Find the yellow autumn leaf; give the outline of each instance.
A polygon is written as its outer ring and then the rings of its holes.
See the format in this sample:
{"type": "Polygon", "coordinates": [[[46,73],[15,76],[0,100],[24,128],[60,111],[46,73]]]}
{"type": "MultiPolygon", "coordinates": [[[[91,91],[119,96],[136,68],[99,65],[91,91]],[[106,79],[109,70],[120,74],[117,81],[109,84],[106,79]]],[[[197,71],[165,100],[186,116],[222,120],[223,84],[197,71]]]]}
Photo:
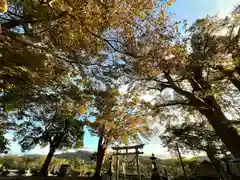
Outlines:
{"type": "Polygon", "coordinates": [[[208,130],[211,130],[209,131],[213,130],[211,125],[210,124],[206,127],[208,127],[208,130]]]}
{"type": "Polygon", "coordinates": [[[87,111],[85,105],[81,105],[79,108],[79,114],[85,114],[87,111]]]}
{"type": "Polygon", "coordinates": [[[168,6],[172,6],[175,1],[176,0],[170,0],[167,2],[168,6]]]}
{"type": "Polygon", "coordinates": [[[8,8],[7,0],[0,0],[0,13],[4,13],[7,12],[8,8]]]}
{"type": "Polygon", "coordinates": [[[68,112],[72,111],[72,107],[70,103],[67,103],[66,105],[66,109],[68,112]]]}
{"type": "Polygon", "coordinates": [[[126,58],[122,55],[118,58],[122,59],[126,58]]]}

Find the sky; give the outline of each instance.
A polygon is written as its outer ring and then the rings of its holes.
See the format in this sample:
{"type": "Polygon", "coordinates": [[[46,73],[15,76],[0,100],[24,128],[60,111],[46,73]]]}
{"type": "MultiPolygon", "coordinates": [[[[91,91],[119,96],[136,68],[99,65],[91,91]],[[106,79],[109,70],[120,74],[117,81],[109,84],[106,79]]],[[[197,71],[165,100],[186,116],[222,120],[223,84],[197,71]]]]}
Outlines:
{"type": "MultiPolygon", "coordinates": [[[[176,3],[171,7],[170,11],[174,13],[176,19],[181,20],[186,20],[190,23],[193,23],[196,19],[204,17],[208,14],[210,15],[217,14],[221,17],[227,16],[236,5],[240,4],[240,0],[176,0],[176,3]]],[[[149,154],[153,153],[162,158],[166,158],[170,156],[166,148],[161,147],[161,142],[157,135],[148,142],[145,142],[145,146],[143,150],[145,154],[149,155],[149,154]]],[[[97,145],[97,138],[91,136],[86,129],[84,140],[84,146],[83,150],[96,151],[97,145]]],[[[28,154],[48,154],[48,147],[43,148],[39,147],[35,147],[37,148],[25,153],[28,154]]],[[[22,154],[21,150],[19,146],[16,142],[12,142],[10,146],[11,150],[10,149],[10,154],[18,154],[18,155],[22,154]]],[[[8,134],[7,137],[12,140],[12,134],[8,134]]],[[[150,98],[150,96],[145,96],[146,99],[150,98]]]]}

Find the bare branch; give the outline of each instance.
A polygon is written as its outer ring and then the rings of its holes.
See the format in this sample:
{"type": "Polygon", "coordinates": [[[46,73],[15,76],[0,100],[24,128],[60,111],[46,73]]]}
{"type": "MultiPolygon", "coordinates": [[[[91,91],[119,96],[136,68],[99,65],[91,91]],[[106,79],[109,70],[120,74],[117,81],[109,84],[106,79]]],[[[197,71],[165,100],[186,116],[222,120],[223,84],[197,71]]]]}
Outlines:
{"type": "MultiPolygon", "coordinates": [[[[134,58],[138,58],[141,56],[138,56],[135,54],[129,52],[125,52],[118,49],[114,47],[110,41],[111,41],[113,40],[109,40],[102,37],[94,33],[89,30],[87,31],[92,35],[105,42],[115,51],[126,55],[134,58]]],[[[120,41],[119,43],[121,43],[120,41]]]]}
{"type": "Polygon", "coordinates": [[[167,88],[170,88],[170,86],[166,84],[162,84],[161,87],[147,87],[147,90],[156,90],[161,92],[162,91],[167,88]]]}
{"type": "MultiPolygon", "coordinates": [[[[32,20],[26,20],[22,19],[12,20],[8,22],[6,22],[0,25],[3,27],[7,29],[10,29],[15,27],[18,26],[28,23],[36,23],[41,22],[45,20],[44,18],[40,18],[42,19],[32,20]]],[[[54,21],[61,18],[66,15],[67,12],[68,14],[68,11],[64,11],[62,12],[53,19],[53,21],[54,21]]]]}

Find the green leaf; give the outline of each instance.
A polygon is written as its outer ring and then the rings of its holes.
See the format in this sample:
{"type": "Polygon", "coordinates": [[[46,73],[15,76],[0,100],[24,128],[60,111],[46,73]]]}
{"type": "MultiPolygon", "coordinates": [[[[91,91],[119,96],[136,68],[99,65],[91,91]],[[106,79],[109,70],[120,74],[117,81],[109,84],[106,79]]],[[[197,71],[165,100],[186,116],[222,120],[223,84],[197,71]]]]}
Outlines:
{"type": "Polygon", "coordinates": [[[21,66],[15,66],[14,68],[18,70],[22,70],[20,71],[26,72],[29,70],[25,68],[27,67],[21,66]]]}
{"type": "Polygon", "coordinates": [[[141,19],[144,19],[145,17],[145,13],[141,12],[139,15],[140,20],[141,19]]]}
{"type": "Polygon", "coordinates": [[[127,133],[125,133],[123,139],[125,145],[128,145],[129,141],[129,138],[127,133]]]}

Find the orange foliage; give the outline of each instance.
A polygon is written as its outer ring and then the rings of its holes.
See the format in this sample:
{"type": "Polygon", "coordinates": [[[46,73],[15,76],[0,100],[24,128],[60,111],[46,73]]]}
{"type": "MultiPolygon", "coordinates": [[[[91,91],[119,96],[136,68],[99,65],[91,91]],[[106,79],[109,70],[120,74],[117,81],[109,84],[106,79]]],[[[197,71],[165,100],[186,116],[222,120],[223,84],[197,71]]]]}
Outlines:
{"type": "MultiPolygon", "coordinates": [[[[115,98],[111,97],[115,100],[114,104],[111,100],[109,101],[104,101],[104,102],[99,109],[101,111],[94,122],[89,122],[88,125],[91,129],[92,134],[98,136],[103,135],[105,140],[109,143],[118,142],[122,143],[127,142],[126,137],[127,135],[130,140],[135,141],[139,141],[139,136],[138,138],[137,133],[143,133],[149,135],[152,131],[148,128],[148,124],[144,115],[140,110],[137,103],[130,102],[124,102],[125,98],[127,99],[130,97],[126,97],[119,95],[115,95],[115,98]],[[105,106],[105,108],[101,107],[105,106]]],[[[107,94],[106,92],[103,94],[107,94]]]]}

